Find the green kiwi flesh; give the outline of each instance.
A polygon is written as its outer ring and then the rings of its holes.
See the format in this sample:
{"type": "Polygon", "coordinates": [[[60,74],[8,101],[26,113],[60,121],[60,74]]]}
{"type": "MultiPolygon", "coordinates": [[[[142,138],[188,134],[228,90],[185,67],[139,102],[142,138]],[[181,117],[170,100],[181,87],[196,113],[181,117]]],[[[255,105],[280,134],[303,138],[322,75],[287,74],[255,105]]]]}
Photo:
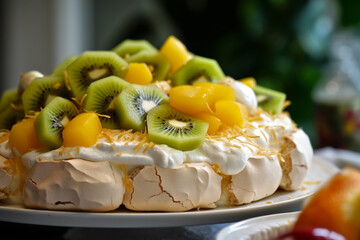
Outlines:
{"type": "Polygon", "coordinates": [[[147,113],[147,127],[149,139],[151,141],[158,144],[166,144],[171,147],[183,151],[188,151],[193,150],[199,147],[202,143],[205,138],[209,125],[208,123],[182,113],[176,110],[169,105],[165,104],[154,108],[147,113]]]}
{"type": "Polygon", "coordinates": [[[38,115],[35,120],[35,127],[36,131],[37,139],[41,144],[50,150],[58,148],[62,146],[62,132],[67,123],[73,119],[78,113],[78,111],[73,102],[67,99],[60,97],[55,97],[38,115]]]}
{"type": "Polygon", "coordinates": [[[137,85],[133,84],[132,86],[124,90],[117,98],[115,103],[117,114],[119,118],[120,127],[127,129],[132,129],[136,131],[144,131],[146,124],[146,116],[149,111],[153,108],[161,104],[168,103],[168,96],[157,87],[153,85],[137,85]]]}
{"type": "Polygon", "coordinates": [[[12,88],[14,89],[9,89],[3,92],[0,99],[0,112],[1,112],[7,108],[10,104],[16,102],[18,98],[18,92],[17,88],[12,88]]]}
{"type": "Polygon", "coordinates": [[[217,61],[212,59],[207,58],[198,56],[196,56],[191,59],[183,66],[176,71],[171,77],[172,84],[173,86],[186,85],[186,84],[190,85],[200,79],[200,81],[218,82],[218,81],[223,79],[225,76],[217,61]]]}
{"type": "Polygon", "coordinates": [[[68,66],[79,56],[73,55],[71,55],[67,57],[58,65],[57,65],[52,74],[52,75],[59,76],[63,76],[63,72],[67,66],[68,66]]]}
{"type": "Polygon", "coordinates": [[[286,100],[286,94],[272,89],[266,88],[258,85],[253,88],[258,102],[258,106],[262,108],[264,110],[272,114],[278,114],[282,112],[285,100],[286,100]]]}
{"type": "Polygon", "coordinates": [[[131,84],[118,77],[114,76],[110,76],[94,82],[90,84],[87,90],[87,95],[82,106],[83,110],[86,112],[95,112],[100,114],[99,118],[102,124],[103,128],[109,128],[113,129],[115,128],[119,128],[119,121],[116,113],[115,106],[115,100],[118,95],[126,88],[131,84]],[[101,115],[105,115],[109,117],[107,117],[101,115]]]}
{"type": "Polygon", "coordinates": [[[139,52],[144,50],[154,52],[156,53],[158,50],[151,44],[146,40],[138,40],[126,39],[116,46],[112,51],[116,52],[117,54],[126,60],[127,59],[131,56],[139,52]]]}
{"type": "Polygon", "coordinates": [[[9,104],[8,106],[3,109],[0,113],[0,130],[5,129],[6,129],[10,130],[13,125],[23,119],[25,115],[23,110],[22,110],[20,106],[18,109],[18,106],[12,105],[9,104]]]}
{"type": "Polygon", "coordinates": [[[43,77],[34,79],[31,83],[25,90],[22,96],[22,100],[24,108],[25,113],[28,114],[32,112],[38,112],[43,108],[53,99],[57,96],[67,97],[68,93],[63,77],[59,76],[47,76],[43,77]]]}
{"type": "Polygon", "coordinates": [[[141,51],[126,59],[130,63],[145,63],[150,66],[152,66],[149,68],[154,70],[152,71],[153,77],[153,81],[157,81],[166,80],[170,70],[171,66],[170,62],[166,59],[166,57],[161,54],[157,52],[147,51],[141,51]]]}
{"type": "Polygon", "coordinates": [[[80,101],[86,92],[89,85],[93,82],[106,77],[111,76],[117,76],[123,78],[126,74],[128,70],[128,63],[118,55],[114,52],[110,51],[85,51],[73,62],[64,70],[64,76],[67,83],[74,97],[80,101]]]}

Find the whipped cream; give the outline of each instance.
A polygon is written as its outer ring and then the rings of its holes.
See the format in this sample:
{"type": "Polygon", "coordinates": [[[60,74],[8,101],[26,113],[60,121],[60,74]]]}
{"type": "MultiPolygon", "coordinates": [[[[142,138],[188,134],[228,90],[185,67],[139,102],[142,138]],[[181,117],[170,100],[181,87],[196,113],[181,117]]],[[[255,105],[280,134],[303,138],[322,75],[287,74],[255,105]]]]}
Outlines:
{"type": "MultiPolygon", "coordinates": [[[[245,167],[249,158],[253,156],[265,154],[270,151],[278,151],[281,147],[284,140],[284,136],[288,135],[294,126],[290,118],[287,114],[281,114],[274,117],[262,112],[253,117],[249,122],[246,128],[240,129],[231,136],[231,133],[223,136],[208,136],[200,147],[191,151],[180,151],[163,144],[155,144],[148,141],[147,135],[139,132],[133,133],[129,131],[121,130],[104,130],[102,135],[98,140],[96,144],[88,148],[82,147],[77,147],[67,148],[63,147],[51,151],[37,150],[32,151],[22,156],[22,160],[25,166],[29,168],[37,161],[56,160],[78,158],[93,161],[100,161],[107,160],[117,164],[126,164],[128,169],[143,165],[154,165],[166,168],[173,168],[187,162],[206,162],[219,167],[219,171],[227,175],[232,175],[240,173],[245,167]]],[[[14,152],[9,148],[8,140],[0,144],[0,154],[5,157],[10,158],[14,152]]]]}

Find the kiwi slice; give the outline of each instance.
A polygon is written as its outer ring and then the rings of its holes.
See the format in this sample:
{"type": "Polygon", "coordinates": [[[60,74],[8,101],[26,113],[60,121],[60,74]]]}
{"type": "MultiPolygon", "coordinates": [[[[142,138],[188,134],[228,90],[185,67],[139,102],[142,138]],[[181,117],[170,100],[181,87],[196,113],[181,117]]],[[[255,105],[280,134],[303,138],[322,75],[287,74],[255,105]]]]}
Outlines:
{"type": "Polygon", "coordinates": [[[206,135],[209,125],[208,123],[190,116],[182,113],[176,110],[167,104],[163,104],[156,107],[149,111],[147,115],[147,127],[149,139],[151,141],[158,144],[165,144],[173,148],[183,151],[189,151],[198,148],[202,143],[206,135]]]}
{"type": "Polygon", "coordinates": [[[133,84],[132,86],[124,90],[117,98],[115,103],[117,115],[119,116],[120,127],[127,129],[132,129],[136,131],[144,131],[146,123],[146,116],[149,111],[153,108],[161,104],[168,102],[168,96],[157,87],[153,85],[137,85],[133,84]]]}
{"type": "Polygon", "coordinates": [[[25,115],[23,110],[22,110],[21,106],[11,105],[9,104],[8,106],[3,109],[0,113],[0,129],[6,129],[10,130],[13,125],[23,119],[25,115]]]}
{"type": "Polygon", "coordinates": [[[157,52],[147,51],[141,51],[126,59],[130,63],[146,63],[152,71],[153,76],[153,80],[156,81],[166,80],[170,70],[171,66],[170,62],[166,59],[166,57],[161,54],[157,52]]]}
{"type": "Polygon", "coordinates": [[[57,96],[68,97],[68,93],[63,77],[59,76],[44,76],[46,77],[37,78],[33,80],[30,84],[25,90],[22,96],[22,99],[25,113],[27,114],[30,112],[35,112],[39,111],[43,108],[57,96]]]}
{"type": "Polygon", "coordinates": [[[52,75],[59,76],[63,76],[63,72],[67,66],[68,66],[79,56],[73,55],[71,55],[69,56],[62,61],[54,70],[52,74],[52,75]]]}
{"type": "Polygon", "coordinates": [[[225,76],[222,70],[216,60],[198,56],[196,56],[191,59],[183,66],[176,71],[171,77],[172,84],[173,86],[186,85],[186,84],[190,85],[195,82],[201,81],[216,82],[223,79],[225,76]]]}
{"type": "Polygon", "coordinates": [[[103,127],[112,129],[119,128],[119,120],[116,113],[115,108],[115,100],[118,95],[126,88],[131,84],[118,77],[114,76],[110,76],[97,81],[90,84],[87,91],[87,96],[82,106],[84,111],[100,113],[99,117],[103,127]],[[102,116],[100,115],[105,115],[108,117],[102,116]]]}
{"type": "Polygon", "coordinates": [[[83,96],[86,92],[89,85],[93,82],[106,77],[114,75],[122,78],[126,75],[128,68],[128,63],[118,55],[114,52],[110,51],[87,51],[82,54],[64,70],[64,76],[67,83],[74,97],[81,101],[83,96]]]}
{"type": "Polygon", "coordinates": [[[127,59],[131,56],[143,50],[145,50],[156,53],[158,50],[151,44],[146,40],[138,40],[126,39],[116,46],[112,51],[116,52],[118,55],[125,59],[127,59]]]}
{"type": "Polygon", "coordinates": [[[5,91],[4,92],[1,97],[0,100],[0,112],[1,112],[7,108],[10,104],[16,102],[18,98],[18,92],[17,88],[12,88],[14,89],[9,89],[5,91]]]}
{"type": "Polygon", "coordinates": [[[78,111],[73,102],[67,99],[60,97],[55,97],[38,115],[35,120],[35,126],[37,138],[40,143],[47,148],[51,150],[61,147],[62,143],[62,132],[67,123],[77,115],[78,111]]]}
{"type": "Polygon", "coordinates": [[[266,88],[258,85],[253,88],[257,99],[258,105],[260,107],[264,110],[272,114],[277,114],[282,112],[285,100],[286,100],[286,94],[272,89],[266,88]]]}

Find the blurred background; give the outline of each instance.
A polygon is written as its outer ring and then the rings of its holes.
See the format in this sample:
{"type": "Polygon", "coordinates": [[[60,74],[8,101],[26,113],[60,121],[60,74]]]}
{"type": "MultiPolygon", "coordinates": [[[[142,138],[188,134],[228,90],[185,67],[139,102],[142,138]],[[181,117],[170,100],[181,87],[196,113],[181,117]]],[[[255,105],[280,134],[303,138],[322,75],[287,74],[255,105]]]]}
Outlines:
{"type": "Polygon", "coordinates": [[[139,39],[146,39],[159,48],[169,34],[175,35],[195,54],[216,59],[226,74],[238,79],[251,76],[255,78],[259,84],[285,92],[292,103],[287,109],[296,123],[309,134],[315,147],[327,145],[358,150],[360,145],[359,97],[360,83],[360,43],[359,39],[360,19],[360,1],[342,0],[305,0],[297,1],[275,0],[231,0],[227,1],[193,0],[177,1],[155,0],[1,0],[0,4],[1,54],[0,75],[1,91],[16,86],[21,73],[31,70],[38,70],[44,73],[50,73],[67,55],[78,54],[85,50],[109,50],[126,38],[139,39]]]}

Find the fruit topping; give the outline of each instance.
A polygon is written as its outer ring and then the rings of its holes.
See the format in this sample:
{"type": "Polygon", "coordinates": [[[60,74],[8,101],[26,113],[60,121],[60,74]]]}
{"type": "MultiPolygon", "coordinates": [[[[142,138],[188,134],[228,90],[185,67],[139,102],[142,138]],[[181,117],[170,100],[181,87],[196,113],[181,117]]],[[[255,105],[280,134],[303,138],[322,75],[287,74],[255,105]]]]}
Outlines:
{"type": "Polygon", "coordinates": [[[36,136],[36,132],[34,123],[35,119],[34,117],[30,117],[30,118],[23,119],[23,120],[13,125],[11,129],[9,139],[9,143],[12,149],[16,149],[20,154],[24,154],[32,150],[37,149],[42,147],[42,146],[38,141],[36,136]]]}
{"type": "Polygon", "coordinates": [[[87,95],[83,103],[82,107],[83,111],[88,112],[95,112],[99,114],[102,125],[105,128],[109,128],[113,129],[115,128],[119,128],[119,118],[116,113],[115,106],[115,100],[118,95],[126,88],[131,85],[123,79],[115,76],[110,76],[94,82],[90,84],[88,88],[86,93],[87,95]]]}
{"type": "Polygon", "coordinates": [[[170,70],[171,66],[170,62],[166,59],[166,57],[161,54],[157,52],[147,51],[141,51],[136,54],[133,55],[126,60],[130,63],[144,63],[148,65],[150,70],[151,70],[153,76],[153,80],[166,80],[170,70]]]}
{"type": "Polygon", "coordinates": [[[211,90],[205,87],[188,85],[184,85],[171,88],[169,95],[169,101],[171,106],[176,109],[184,113],[191,115],[201,112],[211,112],[210,104],[212,103],[212,97],[210,96],[211,90]]]}
{"type": "Polygon", "coordinates": [[[69,90],[72,92],[73,96],[79,100],[81,100],[83,96],[86,92],[88,86],[93,82],[105,77],[112,76],[124,77],[126,75],[128,68],[127,62],[114,52],[108,51],[87,51],[83,53],[73,62],[64,70],[64,78],[68,85],[69,90]]]}
{"type": "Polygon", "coordinates": [[[75,61],[75,58],[76,60],[78,56],[74,55],[71,55],[69,56],[62,61],[54,70],[52,74],[52,75],[59,76],[63,76],[64,72],[64,71],[71,63],[75,61]]]}
{"type": "Polygon", "coordinates": [[[282,112],[286,98],[286,94],[283,93],[278,91],[267,88],[260,86],[256,85],[253,89],[256,95],[258,106],[262,108],[264,110],[272,114],[278,114],[282,112]]]}
{"type": "Polygon", "coordinates": [[[123,41],[115,47],[112,51],[116,52],[118,55],[126,60],[131,56],[139,52],[144,50],[152,52],[157,52],[157,49],[146,40],[136,40],[128,39],[123,41]]]}
{"type": "Polygon", "coordinates": [[[124,79],[129,82],[132,83],[144,85],[150,84],[152,82],[153,78],[152,73],[146,63],[130,63],[129,65],[129,69],[124,79]]]}
{"type": "Polygon", "coordinates": [[[170,90],[169,97],[169,102],[172,107],[184,113],[203,120],[210,124],[208,134],[215,134],[222,124],[234,126],[244,127],[247,120],[247,108],[243,105],[235,101],[235,94],[233,89],[227,86],[208,82],[200,82],[193,85],[185,85],[174,87],[170,90]]]}
{"type": "Polygon", "coordinates": [[[214,115],[209,113],[203,112],[201,112],[193,115],[194,117],[209,123],[209,127],[207,133],[210,135],[214,135],[219,129],[222,123],[220,119],[214,115]]]}
{"type": "Polygon", "coordinates": [[[39,111],[43,108],[57,96],[66,97],[68,93],[66,87],[63,77],[57,76],[47,76],[35,79],[34,79],[24,92],[22,96],[22,100],[24,108],[25,114],[33,113],[39,111]]]}
{"type": "Polygon", "coordinates": [[[35,79],[44,77],[45,76],[41,73],[37,71],[30,71],[21,75],[21,76],[18,87],[18,96],[20,101],[22,101],[22,95],[25,90],[32,82],[35,79]]]}
{"type": "Polygon", "coordinates": [[[235,90],[230,87],[224,85],[207,82],[198,82],[193,84],[195,85],[193,86],[200,86],[205,89],[209,90],[210,100],[209,105],[214,112],[215,109],[215,103],[220,100],[224,100],[235,101],[235,95],[234,91],[235,90]]]}
{"type": "Polygon", "coordinates": [[[4,92],[2,95],[0,99],[0,113],[8,107],[12,103],[16,102],[18,95],[18,91],[15,87],[15,89],[9,89],[5,91],[4,92]]]}
{"type": "Polygon", "coordinates": [[[198,56],[195,56],[187,62],[173,74],[171,75],[171,79],[173,86],[177,86],[181,85],[192,84],[195,82],[202,81],[217,82],[225,77],[223,72],[216,60],[198,56]]]}
{"type": "Polygon", "coordinates": [[[192,56],[188,51],[186,47],[180,40],[173,36],[169,36],[165,42],[162,46],[160,50],[161,55],[162,54],[170,61],[171,65],[170,74],[172,74],[178,69],[185,64],[188,60],[192,58],[192,56]]]}
{"type": "Polygon", "coordinates": [[[62,138],[62,132],[64,128],[69,122],[72,119],[78,114],[78,111],[74,104],[71,101],[61,97],[55,97],[38,115],[35,120],[35,126],[37,138],[40,143],[41,144],[49,149],[55,149],[61,147],[63,141],[62,138]]]}
{"type": "Polygon", "coordinates": [[[96,144],[98,137],[102,130],[102,126],[99,118],[96,113],[90,112],[92,113],[82,113],[73,118],[65,127],[62,133],[63,142],[63,146],[68,147],[81,146],[85,147],[89,147],[96,144]]]}
{"type": "Polygon", "coordinates": [[[161,104],[168,102],[168,96],[164,93],[157,87],[153,85],[136,85],[134,84],[123,91],[117,98],[115,103],[116,109],[119,118],[120,127],[127,129],[132,129],[136,131],[144,131],[146,123],[146,116],[151,109],[161,104]]]}
{"type": "Polygon", "coordinates": [[[158,144],[165,144],[169,146],[179,150],[186,151],[192,150],[198,148],[202,143],[206,135],[209,125],[207,122],[203,121],[182,113],[176,110],[167,104],[163,104],[156,107],[149,111],[147,118],[147,128],[150,142],[151,141],[158,144]]]}
{"type": "Polygon", "coordinates": [[[215,102],[215,116],[217,116],[221,121],[223,123],[229,126],[237,126],[242,128],[245,127],[246,121],[247,123],[248,115],[247,108],[242,104],[235,101],[222,100],[215,102]]]}
{"type": "Polygon", "coordinates": [[[256,82],[256,80],[252,77],[248,77],[246,78],[240,79],[239,81],[243,83],[248,86],[248,87],[253,88],[257,85],[256,82]]]}
{"type": "Polygon", "coordinates": [[[12,126],[19,121],[24,118],[24,112],[21,106],[16,105],[13,103],[11,103],[3,109],[0,113],[0,129],[11,129],[12,126]]]}

